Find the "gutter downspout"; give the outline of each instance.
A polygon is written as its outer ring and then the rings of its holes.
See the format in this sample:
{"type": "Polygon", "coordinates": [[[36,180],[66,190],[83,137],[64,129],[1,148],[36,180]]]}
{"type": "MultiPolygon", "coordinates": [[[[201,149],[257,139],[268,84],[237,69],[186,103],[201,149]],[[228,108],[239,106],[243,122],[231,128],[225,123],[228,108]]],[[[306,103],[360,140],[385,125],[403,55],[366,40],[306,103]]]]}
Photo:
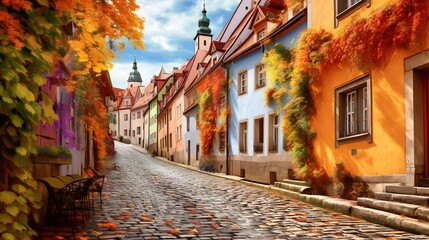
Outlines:
{"type": "MultiPolygon", "coordinates": [[[[226,119],[226,175],[230,175],[230,171],[229,162],[230,162],[229,157],[229,114],[227,114],[226,119]]],[[[228,66],[224,65],[224,66],[226,69],[226,78],[227,84],[226,101],[226,105],[228,108],[229,110],[229,70],[228,66]]]]}

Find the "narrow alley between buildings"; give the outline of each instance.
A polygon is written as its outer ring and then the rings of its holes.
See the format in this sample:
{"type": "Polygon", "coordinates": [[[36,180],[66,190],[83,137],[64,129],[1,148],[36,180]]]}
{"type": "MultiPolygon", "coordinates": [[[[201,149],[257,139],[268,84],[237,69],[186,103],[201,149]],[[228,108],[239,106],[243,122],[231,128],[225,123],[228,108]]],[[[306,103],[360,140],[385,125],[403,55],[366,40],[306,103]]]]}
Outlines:
{"type": "MultiPolygon", "coordinates": [[[[428,237],[399,231],[326,210],[274,193],[188,169],[153,158],[136,150],[130,145],[116,142],[116,154],[113,161],[118,167],[106,172],[107,179],[103,191],[103,209],[90,217],[87,221],[79,226],[74,238],[87,239],[303,239],[316,239],[321,238],[334,239],[424,239],[428,237]]],[[[71,227],[59,227],[47,226],[40,239],[67,239],[71,237],[71,227]]]]}

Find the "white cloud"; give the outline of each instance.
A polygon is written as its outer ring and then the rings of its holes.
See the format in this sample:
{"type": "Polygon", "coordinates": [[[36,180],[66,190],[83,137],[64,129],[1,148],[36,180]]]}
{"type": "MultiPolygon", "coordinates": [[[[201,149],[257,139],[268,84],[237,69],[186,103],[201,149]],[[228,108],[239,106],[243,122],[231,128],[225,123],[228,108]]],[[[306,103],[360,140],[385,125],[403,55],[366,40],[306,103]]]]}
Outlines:
{"type": "MultiPolygon", "coordinates": [[[[195,1],[192,5],[186,6],[183,0],[154,1],[152,0],[137,0],[138,4],[140,5],[140,9],[137,13],[139,16],[145,19],[145,28],[144,32],[145,36],[144,40],[148,46],[152,46],[163,51],[173,52],[179,49],[180,46],[174,40],[187,40],[192,41],[198,28],[198,20],[201,16],[202,5],[202,1],[195,1]],[[178,6],[185,6],[179,9],[178,10],[178,6]]],[[[238,4],[240,0],[206,0],[206,8],[208,12],[208,16],[211,20],[212,24],[210,26],[214,32],[220,31],[223,27],[224,21],[225,17],[219,17],[219,14],[223,14],[223,12],[233,10],[238,4]]]]}
{"type": "MultiPolygon", "coordinates": [[[[153,75],[157,75],[162,67],[168,72],[172,71],[173,67],[180,67],[186,62],[164,62],[162,66],[158,63],[137,62],[138,70],[140,72],[142,79],[144,85],[147,86],[153,75]]],[[[128,63],[113,63],[114,65],[113,69],[109,70],[110,75],[112,82],[112,86],[120,88],[126,88],[128,84],[127,82],[129,74],[132,70],[132,62],[128,63]]]]}
{"type": "MultiPolygon", "coordinates": [[[[145,20],[144,37],[143,41],[146,43],[146,51],[157,54],[161,56],[166,53],[176,55],[175,60],[172,60],[160,63],[159,61],[153,62],[139,62],[139,52],[134,52],[131,54],[127,51],[118,54],[123,58],[114,62],[114,67],[109,71],[112,81],[114,87],[126,88],[129,74],[132,70],[132,58],[137,56],[138,66],[144,85],[147,85],[153,75],[158,74],[162,65],[166,71],[171,71],[173,67],[180,67],[186,62],[185,58],[189,58],[192,56],[182,56],[183,52],[182,46],[177,42],[188,41],[192,43],[198,28],[198,21],[201,17],[202,5],[202,0],[193,1],[185,0],[136,0],[140,7],[137,14],[145,20]],[[130,59],[129,63],[122,63],[130,59]],[[179,59],[183,57],[183,62],[179,59]],[[186,5],[185,1],[189,2],[186,5]]],[[[225,22],[230,16],[225,14],[235,9],[240,0],[206,0],[206,6],[207,14],[211,21],[210,28],[212,29],[212,33],[217,34],[224,26],[225,22]]],[[[189,50],[193,52],[193,48],[189,50]]]]}

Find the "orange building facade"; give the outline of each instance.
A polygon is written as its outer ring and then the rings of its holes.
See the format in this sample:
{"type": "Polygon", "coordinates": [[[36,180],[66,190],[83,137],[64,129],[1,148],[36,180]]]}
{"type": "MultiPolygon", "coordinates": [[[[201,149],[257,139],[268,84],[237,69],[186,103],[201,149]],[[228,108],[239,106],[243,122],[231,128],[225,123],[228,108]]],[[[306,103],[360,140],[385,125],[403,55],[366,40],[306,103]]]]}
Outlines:
{"type": "MultiPolygon", "coordinates": [[[[427,19],[428,5],[425,1],[396,0],[392,1],[382,0],[378,1],[362,0],[336,0],[327,5],[325,1],[311,1],[309,9],[309,29],[323,29],[332,34],[333,39],[340,39],[351,27],[362,26],[361,30],[353,34],[365,34],[367,41],[360,43],[363,47],[360,52],[355,50],[350,56],[323,69],[313,87],[313,98],[316,110],[310,123],[317,133],[313,143],[313,153],[315,158],[327,171],[331,177],[335,175],[336,164],[341,163],[353,175],[360,176],[376,191],[384,191],[384,185],[428,186],[429,172],[429,43],[428,35],[429,23],[427,19]],[[402,33],[406,38],[410,33],[412,41],[403,46],[399,43],[402,33]],[[402,19],[394,11],[408,10],[408,20],[402,19]],[[380,39],[385,42],[376,42],[378,36],[388,36],[393,35],[393,39],[380,39]],[[386,56],[374,61],[373,55],[386,56]],[[395,21],[390,26],[386,26],[387,21],[395,21]],[[413,26],[400,26],[410,22],[413,26]],[[360,59],[359,65],[354,59],[360,59]]],[[[335,43],[347,49],[355,43],[336,41],[335,43]]]]}

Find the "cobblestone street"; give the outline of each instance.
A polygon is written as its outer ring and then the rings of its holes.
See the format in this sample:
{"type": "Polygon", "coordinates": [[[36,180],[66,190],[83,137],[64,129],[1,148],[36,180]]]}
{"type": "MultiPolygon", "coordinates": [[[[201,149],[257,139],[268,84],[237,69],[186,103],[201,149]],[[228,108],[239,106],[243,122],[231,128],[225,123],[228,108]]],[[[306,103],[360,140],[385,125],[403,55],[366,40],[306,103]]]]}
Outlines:
{"type": "MultiPolygon", "coordinates": [[[[118,164],[118,169],[107,172],[107,181],[104,186],[104,206],[102,211],[93,215],[78,231],[76,235],[90,239],[254,239],[315,239],[320,238],[335,239],[427,239],[427,236],[416,235],[399,231],[312,206],[277,194],[239,183],[183,168],[158,160],[134,150],[131,146],[116,142],[116,155],[114,161],[118,164]]],[[[71,229],[48,227],[41,237],[43,239],[63,239],[69,236],[71,229]]]]}

